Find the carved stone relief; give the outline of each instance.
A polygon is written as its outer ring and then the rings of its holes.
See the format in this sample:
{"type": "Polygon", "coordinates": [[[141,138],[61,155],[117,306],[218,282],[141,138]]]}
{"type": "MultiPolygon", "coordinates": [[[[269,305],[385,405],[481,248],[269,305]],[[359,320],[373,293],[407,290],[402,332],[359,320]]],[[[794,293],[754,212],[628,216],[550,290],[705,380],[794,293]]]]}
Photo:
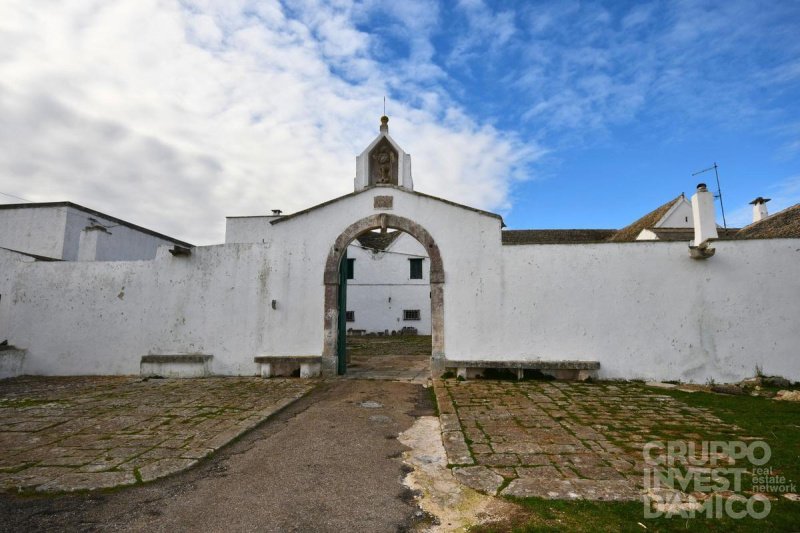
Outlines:
{"type": "Polygon", "coordinates": [[[381,184],[391,184],[398,185],[398,156],[397,152],[391,145],[388,140],[383,138],[370,153],[369,158],[370,171],[369,176],[370,185],[381,184]]]}

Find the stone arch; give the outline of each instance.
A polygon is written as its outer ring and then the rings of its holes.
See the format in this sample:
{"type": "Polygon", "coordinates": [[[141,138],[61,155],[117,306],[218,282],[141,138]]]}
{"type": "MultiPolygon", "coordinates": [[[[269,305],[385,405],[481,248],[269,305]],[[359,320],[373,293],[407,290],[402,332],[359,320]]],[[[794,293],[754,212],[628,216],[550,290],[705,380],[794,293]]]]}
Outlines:
{"type": "Polygon", "coordinates": [[[349,245],[356,237],[369,230],[390,228],[408,233],[423,245],[427,251],[430,260],[431,322],[432,346],[431,369],[434,374],[438,374],[444,360],[444,351],[443,288],[445,277],[443,264],[439,248],[432,236],[425,228],[411,220],[397,215],[382,213],[366,217],[352,224],[341,233],[329,250],[324,273],[324,342],[322,356],[322,368],[324,375],[336,375],[339,309],[338,299],[339,271],[341,260],[349,245]]]}

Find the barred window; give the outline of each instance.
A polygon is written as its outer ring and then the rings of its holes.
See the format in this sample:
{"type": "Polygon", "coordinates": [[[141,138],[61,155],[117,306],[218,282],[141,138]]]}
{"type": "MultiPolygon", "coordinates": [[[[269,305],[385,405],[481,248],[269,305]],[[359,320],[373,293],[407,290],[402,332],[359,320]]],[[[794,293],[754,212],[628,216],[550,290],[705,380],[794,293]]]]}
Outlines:
{"type": "Polygon", "coordinates": [[[403,311],[404,315],[404,320],[408,321],[415,320],[420,320],[420,310],[416,309],[418,310],[405,310],[403,311]]]}
{"type": "Polygon", "coordinates": [[[346,322],[354,322],[355,320],[355,312],[353,311],[346,311],[345,314],[345,318],[346,322]]]}

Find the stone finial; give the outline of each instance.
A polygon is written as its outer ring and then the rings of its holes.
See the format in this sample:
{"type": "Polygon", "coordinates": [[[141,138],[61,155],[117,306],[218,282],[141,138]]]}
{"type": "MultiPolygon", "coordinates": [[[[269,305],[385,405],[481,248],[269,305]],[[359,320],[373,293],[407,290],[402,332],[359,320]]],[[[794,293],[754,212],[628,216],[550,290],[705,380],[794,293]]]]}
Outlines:
{"type": "Polygon", "coordinates": [[[381,120],[380,132],[386,134],[388,134],[388,123],[389,119],[388,116],[384,115],[385,116],[382,116],[380,120],[381,120]]]}

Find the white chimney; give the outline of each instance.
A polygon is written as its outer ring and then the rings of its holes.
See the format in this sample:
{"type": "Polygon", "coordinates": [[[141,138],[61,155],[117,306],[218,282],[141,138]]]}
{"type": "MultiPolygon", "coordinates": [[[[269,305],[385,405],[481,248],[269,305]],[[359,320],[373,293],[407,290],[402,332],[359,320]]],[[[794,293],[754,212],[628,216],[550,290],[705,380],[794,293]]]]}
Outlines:
{"type": "Polygon", "coordinates": [[[768,212],[766,202],[771,200],[768,198],[758,197],[749,203],[753,206],[753,223],[760,221],[768,216],[768,212]]]}
{"type": "Polygon", "coordinates": [[[697,192],[692,196],[691,200],[694,223],[694,246],[700,246],[710,239],[718,239],[714,201],[714,197],[707,189],[706,184],[700,183],[697,187],[697,192]]]}

